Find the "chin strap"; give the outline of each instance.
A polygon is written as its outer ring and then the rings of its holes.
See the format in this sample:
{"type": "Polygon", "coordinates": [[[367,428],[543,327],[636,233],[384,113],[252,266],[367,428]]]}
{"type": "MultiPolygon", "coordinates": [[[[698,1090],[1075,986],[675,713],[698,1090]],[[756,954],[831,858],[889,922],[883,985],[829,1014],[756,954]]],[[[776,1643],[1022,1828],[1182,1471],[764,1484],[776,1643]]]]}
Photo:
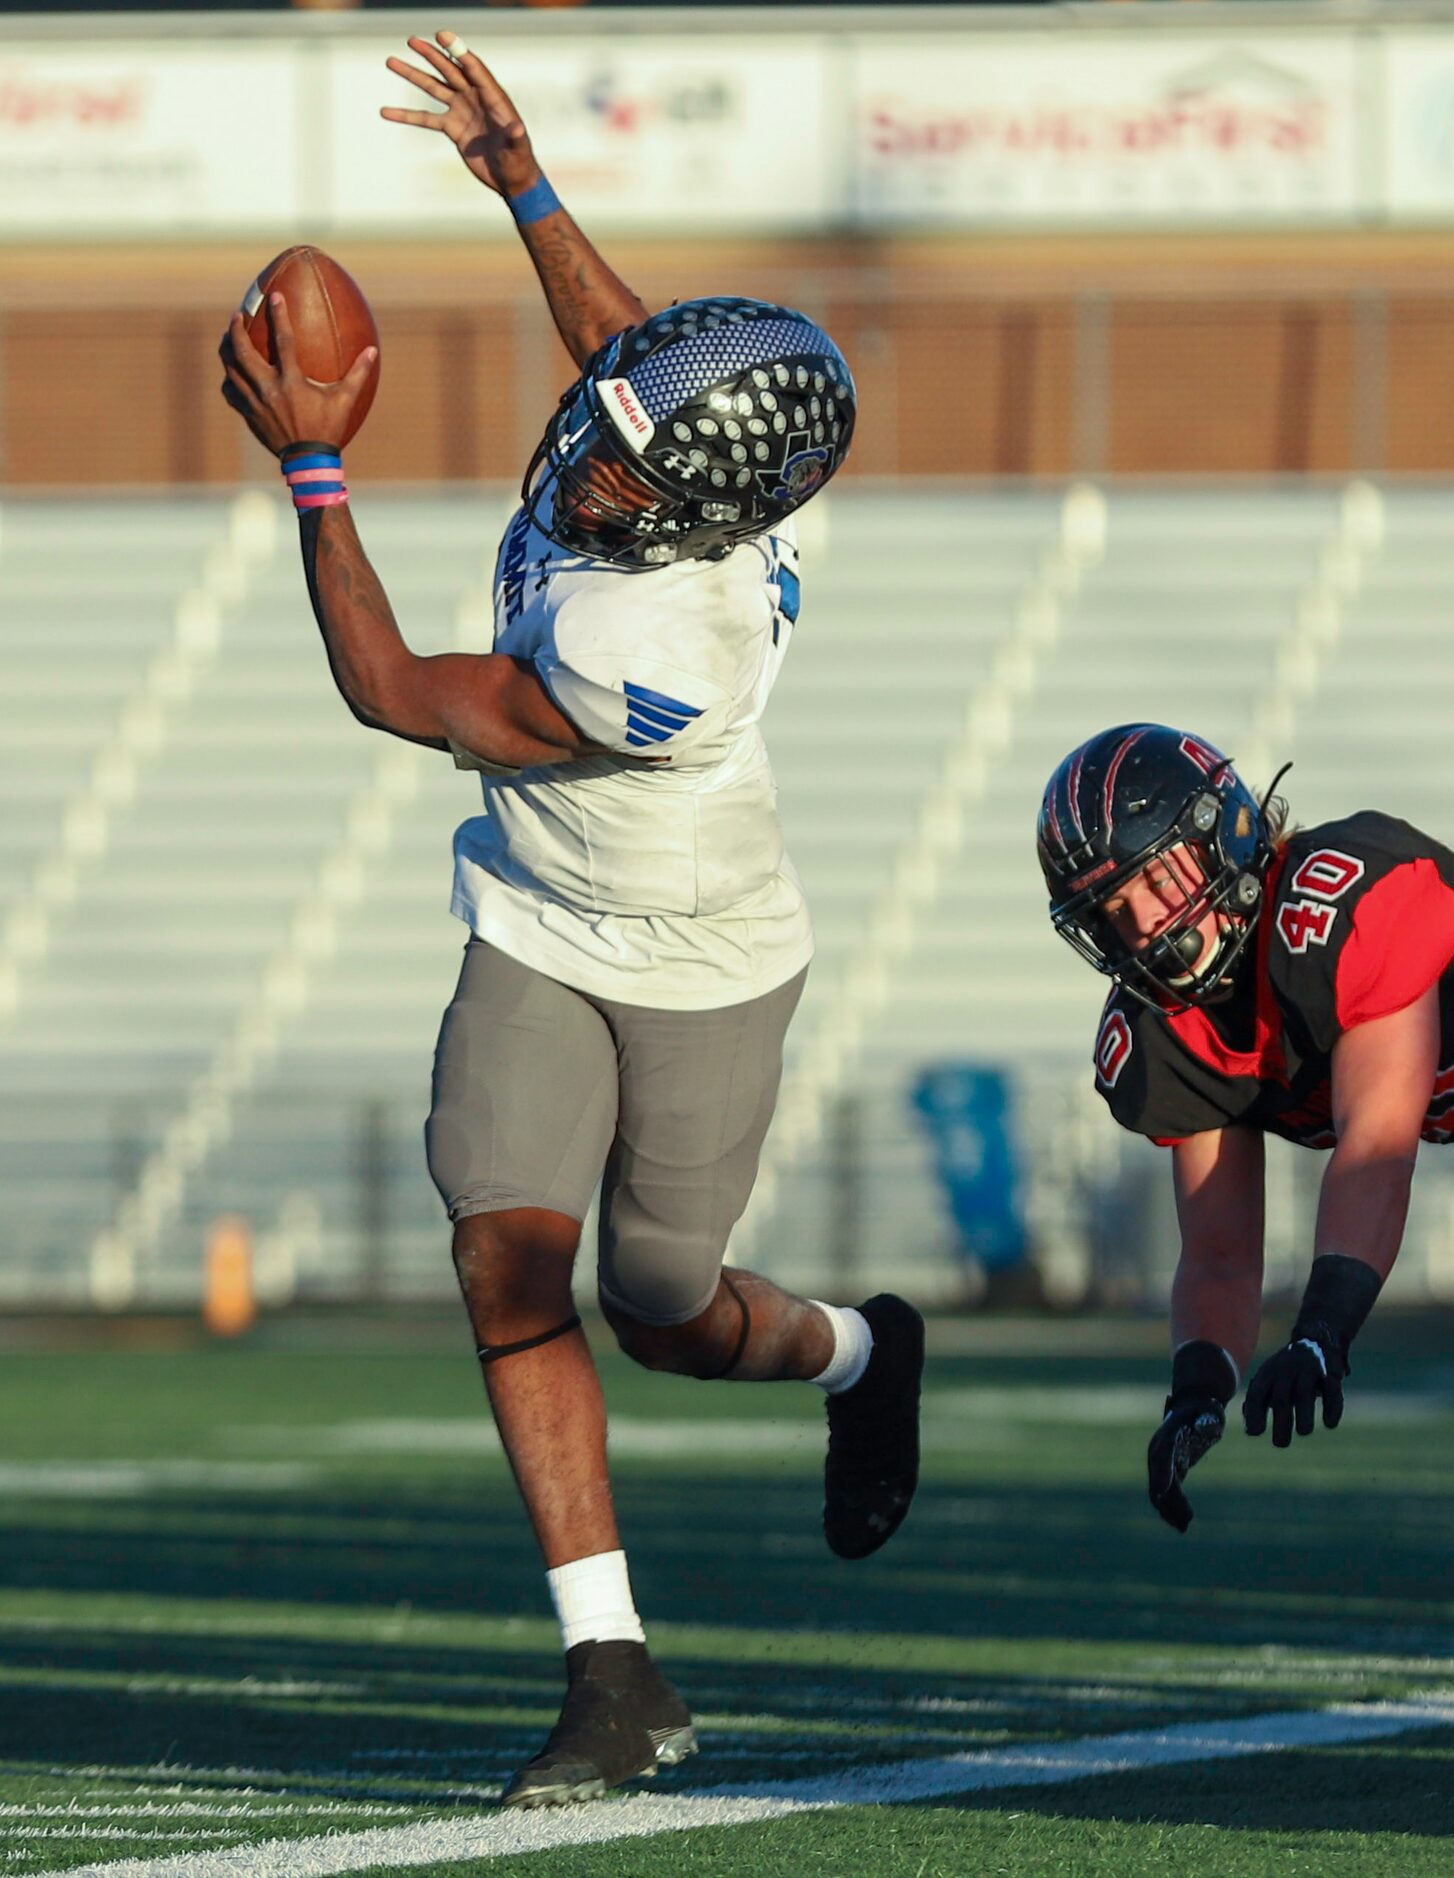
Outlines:
{"type": "Polygon", "coordinates": [[[476,1353],[483,1365],[539,1347],[580,1327],[581,1321],[579,1314],[574,1314],[569,1318],[553,1328],[533,1336],[508,1344],[480,1346],[476,1353]]]}
{"type": "Polygon", "coordinates": [[[1265,818],[1268,807],[1281,780],[1290,770],[1294,765],[1290,759],[1278,771],[1264,793],[1259,808],[1261,813],[1265,818]]]}
{"type": "Polygon", "coordinates": [[[725,1270],[721,1275],[722,1282],[735,1300],[741,1312],[741,1322],[739,1334],[730,1358],[722,1369],[702,1379],[707,1380],[718,1380],[727,1378],[740,1361],[744,1353],[751,1330],[751,1320],[748,1303],[725,1270]]]}

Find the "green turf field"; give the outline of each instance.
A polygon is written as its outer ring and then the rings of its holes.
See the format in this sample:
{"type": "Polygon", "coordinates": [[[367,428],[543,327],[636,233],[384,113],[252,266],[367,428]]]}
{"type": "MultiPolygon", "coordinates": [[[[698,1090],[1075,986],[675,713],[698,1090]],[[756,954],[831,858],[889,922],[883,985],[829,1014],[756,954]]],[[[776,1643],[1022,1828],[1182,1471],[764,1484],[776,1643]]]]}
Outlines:
{"type": "Polygon", "coordinates": [[[828,1555],[818,1530],[821,1401],[812,1390],[692,1384],[606,1363],[624,1535],[653,1645],[698,1712],[703,1752],[640,1792],[562,1813],[497,1815],[489,1797],[549,1728],[560,1698],[558,1640],[461,1329],[284,1328],[219,1351],[158,1331],[159,1348],[38,1349],[15,1338],[0,1360],[6,1451],[0,1462],[0,1870],[158,1873],[170,1878],[372,1870],[444,1878],[504,1869],[521,1877],[997,1874],[1448,1875],[1454,1863],[1454,1328],[1391,1318],[1365,1336],[1343,1427],[1283,1454],[1233,1434],[1192,1480],[1198,1520],[1185,1540],[1158,1525],[1146,1504],[1140,1464],[1163,1388],[1162,1331],[1149,1324],[942,1323],[934,1330],[925,1486],[908,1526],[877,1558],[850,1566],[828,1555]],[[1024,1777],[1017,1770],[1118,1737],[1189,1742],[1174,1764],[1024,1777]],[[1268,1715],[1272,1746],[1207,1759],[1208,1727],[1245,1746],[1268,1715]],[[1306,1742],[1295,1730],[1330,1708],[1346,1738],[1306,1742]]]}

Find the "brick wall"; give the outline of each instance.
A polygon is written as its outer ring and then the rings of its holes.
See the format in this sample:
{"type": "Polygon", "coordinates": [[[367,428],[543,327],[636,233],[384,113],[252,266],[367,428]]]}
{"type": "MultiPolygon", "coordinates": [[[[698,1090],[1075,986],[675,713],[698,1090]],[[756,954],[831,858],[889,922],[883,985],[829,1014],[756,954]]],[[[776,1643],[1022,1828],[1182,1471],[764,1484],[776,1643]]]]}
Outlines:
{"type": "MultiPolygon", "coordinates": [[[[709,291],[740,291],[800,304],[826,321],[856,369],[863,404],[854,475],[1064,476],[1072,473],[1203,474],[1454,470],[1454,273],[1437,239],[1369,237],[684,245],[627,245],[611,257],[650,305],[709,291]]],[[[266,256],[232,247],[135,249],[0,251],[0,480],[15,485],[229,482],[266,473],[266,463],[217,395],[216,345],[228,313],[266,256]]],[[[368,288],[381,326],[384,377],[373,415],[348,455],[353,477],[399,480],[516,479],[570,370],[518,250],[463,242],[454,248],[339,246],[338,254],[368,288]]]]}

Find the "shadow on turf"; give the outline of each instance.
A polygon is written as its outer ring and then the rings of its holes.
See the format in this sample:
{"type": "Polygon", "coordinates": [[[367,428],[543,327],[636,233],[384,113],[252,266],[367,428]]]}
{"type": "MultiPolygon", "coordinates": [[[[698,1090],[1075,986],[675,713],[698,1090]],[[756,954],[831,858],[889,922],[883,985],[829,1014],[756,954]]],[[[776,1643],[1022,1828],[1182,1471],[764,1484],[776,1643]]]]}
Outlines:
{"type": "MultiPolygon", "coordinates": [[[[817,1468],[787,1459],[706,1472],[667,1462],[620,1469],[617,1494],[640,1602],[649,1620],[725,1627],[717,1654],[672,1652],[670,1669],[700,1713],[762,1714],[847,1758],[878,1763],[912,1750],[890,1728],[923,1727],[922,1754],[975,1745],[1049,1731],[1085,1735],[1337,1699],[1339,1659],[1370,1652],[1439,1656],[1454,1646],[1446,1564],[1454,1548],[1454,1505],[1431,1489],[1412,1495],[1349,1465],[1337,1487],[1249,1490],[1220,1479],[1191,1535],[1180,1540],[1154,1521],[1135,1478],[1137,1441],[1121,1484],[1067,1486],[1063,1458],[1036,1482],[1031,1455],[971,1484],[927,1482],[908,1526],[880,1556],[853,1566],[832,1559],[821,1543],[817,1468]],[[1053,1662],[1057,1645],[1221,1646],[1235,1667],[1268,1642],[1327,1654],[1328,1688],[1289,1698],[1273,1664],[1266,1685],[1164,1679],[1157,1663],[1097,1694],[1053,1662]],[[804,1633],[1025,1641],[1045,1669],[966,1675],[904,1650],[901,1664],[802,1647],[804,1633]],[[731,1630],[783,1633],[782,1655],[745,1663],[733,1660],[731,1630]]],[[[474,1807],[549,1729],[562,1689],[558,1658],[499,1639],[454,1647],[412,1639],[395,1610],[542,1619],[547,1611],[538,1561],[503,1468],[422,1457],[413,1472],[280,1494],[176,1493],[84,1501],[14,1501],[0,1513],[0,1590],[228,1601],[228,1631],[65,1624],[0,1626],[0,1775],[128,1762],[134,1783],[189,1784],[177,1767],[261,1770],[248,1783],[311,1795],[474,1807]],[[248,1609],[281,1603],[378,1619],[380,1637],[315,1635],[278,1637],[248,1609]],[[324,1685],[314,1695],[267,1692],[291,1681],[324,1685]]],[[[960,1805],[1040,1814],[1268,1826],[1369,1829],[1371,1782],[1404,1794],[1401,1830],[1448,1834],[1447,1782],[1420,1773],[1426,1736],[1312,1757],[1281,1756],[1258,1776],[1229,1765],[971,1797],[960,1805]],[[1297,1792],[1276,1773],[1298,1760],[1313,1769],[1297,1792]]],[[[768,1736],[757,1767],[714,1754],[709,1720],[701,1763],[671,1783],[677,1789],[811,1773],[813,1760],[776,1763],[768,1736]]],[[[940,1365],[940,1384],[1031,1382],[1033,1366],[1018,1358],[940,1365]]],[[[1094,1363],[1046,1368],[1047,1382],[1150,1381],[1160,1366],[1094,1363]]]]}
{"type": "MultiPolygon", "coordinates": [[[[1217,1490],[1214,1512],[1182,1539],[1161,1526],[1136,1492],[1047,1484],[1045,1491],[925,1484],[905,1530],[874,1559],[846,1565],[826,1552],[818,1526],[819,1488],[815,1474],[704,1477],[655,1465],[649,1475],[624,1470],[616,1492],[642,1609],[655,1621],[936,1635],[1243,1646],[1273,1641],[1298,1647],[1433,1654],[1454,1640],[1447,1562],[1454,1550],[1454,1502],[1360,1489],[1353,1508],[1346,1493],[1217,1490]]],[[[13,1501],[0,1515],[0,1589],[191,1598],[335,1605],[385,1612],[395,1608],[538,1618],[548,1615],[537,1557],[508,1481],[461,1468],[456,1479],[405,1490],[389,1480],[371,1492],[318,1488],[287,1495],[176,1494],[80,1502],[13,1501]]]]}
{"type": "MultiPolygon", "coordinates": [[[[23,1704],[7,1703],[0,1713],[0,1780],[123,1762],[128,1789],[215,1791],[220,1772],[259,1794],[277,1790],[296,1800],[368,1801],[476,1811],[549,1726],[559,1694],[556,1665],[538,1655],[390,1647],[382,1674],[377,1650],[369,1645],[101,1632],[10,1642],[3,1673],[36,1676],[23,1704]],[[365,1702],[326,1709],[252,1695],[167,1697],[160,1688],[171,1677],[193,1686],[210,1679],[310,1679],[366,1688],[365,1702]],[[428,1764],[427,1773],[390,1766],[401,1742],[428,1764]],[[109,1691],[63,1686],[71,1675],[117,1677],[109,1691]],[[486,1711],[514,1710],[506,1723],[486,1711]]],[[[1365,1745],[1087,1780],[1052,1788],[1009,1788],[929,1803],[935,1806],[1068,1819],[1318,1833],[1394,1831],[1435,1838],[1454,1834],[1454,1729],[1365,1745]]],[[[980,1725],[1024,1726],[1018,1694],[1055,1704],[1057,1681],[856,1672],[825,1688],[821,1669],[769,1664],[730,1672],[732,1704],[738,1715],[760,1705],[780,1718],[840,1714],[844,1696],[889,1710],[910,1691],[931,1702],[939,1694],[983,1701],[980,1725]]],[[[662,1792],[707,1786],[727,1797],[765,1778],[811,1776],[811,1768],[774,1766],[769,1749],[760,1769],[735,1777],[714,1766],[712,1727],[705,1726],[701,1763],[662,1785],[662,1792]]],[[[1186,1710],[1157,1714],[1162,1686],[1150,1681],[1125,1687],[1148,1706],[1079,1720],[1087,1733],[1186,1719],[1186,1710]]],[[[707,1706],[723,1689],[722,1662],[677,1659],[672,1673],[707,1706]]],[[[864,1718],[853,1758],[870,1765],[898,1757],[873,1720],[864,1718]]],[[[1218,1685],[1180,1685],[1179,1694],[1224,1717],[1243,1707],[1218,1685]]],[[[833,1745],[853,1749],[852,1727],[846,1723],[833,1745]]]]}
{"type": "Polygon", "coordinates": [[[1138,1774],[1099,1778],[1054,1788],[1005,1788],[952,1802],[956,1810],[1032,1814],[1048,1818],[1173,1826],[1202,1825],[1237,1831],[1303,1832],[1316,1835],[1394,1833],[1436,1838],[1454,1835],[1454,1730],[1422,1731],[1403,1738],[1313,1752],[1285,1751],[1275,1756],[1148,1770],[1138,1774]]]}
{"type": "MultiPolygon", "coordinates": [[[[1087,1694],[1084,1672],[969,1675],[917,1659],[893,1670],[795,1651],[787,1637],[820,1631],[1046,1641],[1103,1643],[1250,1646],[1270,1640],[1325,1651],[1333,1661],[1352,1651],[1447,1652],[1453,1627],[1432,1617],[1454,1537],[1454,1507],[1365,1492],[1351,1528],[1343,1495],[1219,1493],[1216,1521],[1179,1542],[1122,1492],[1056,1489],[1043,1495],[931,1484],[894,1545],[856,1567],[832,1559],[816,1530],[817,1482],[804,1471],[751,1480],[625,1471],[618,1493],[642,1604],[651,1619],[726,1626],[720,1656],[673,1654],[671,1669],[699,1711],[770,1715],[790,1733],[796,1722],[848,1759],[879,1762],[905,1752],[946,1753],[973,1727],[981,1744],[1044,1731],[1099,1733],[1280,1706],[1275,1669],[1265,1687],[1143,1677],[1087,1694]],[[731,1626],[786,1633],[782,1657],[743,1664],[731,1659],[731,1626]],[[924,1730],[916,1751],[895,1739],[887,1724],[924,1730]]],[[[0,1757],[12,1773],[124,1761],[133,1766],[220,1768],[274,1770],[297,1793],[474,1807],[549,1729],[562,1688],[555,1656],[495,1642],[455,1648],[410,1640],[405,1621],[386,1637],[287,1636],[248,1631],[249,1604],[314,1604],[387,1618],[394,1611],[543,1615],[540,1570],[508,1484],[465,1471],[414,1487],[276,1497],[207,1495],[11,1506],[0,1525],[0,1587],[232,1602],[227,1630],[0,1626],[0,1757]],[[290,1696],[267,1685],[318,1684],[290,1696]],[[400,1749],[433,1761],[392,1762],[400,1749]]],[[[1301,1803],[1275,1787],[1234,1800],[1242,1775],[1222,1767],[1015,1796],[1017,1810],[1137,1818],[1154,1790],[1159,1818],[1274,1826],[1302,1819],[1301,1803]]],[[[1399,1766],[1397,1743],[1338,1758],[1340,1795],[1346,1768],[1399,1766]]],[[[1443,1833],[1451,1829],[1441,1790],[1403,1829],[1443,1833]]],[[[769,1740],[746,1780],[811,1772],[809,1763],[776,1765],[769,1740]]],[[[740,1763],[714,1773],[709,1723],[695,1786],[739,1778],[740,1763]]],[[[1004,1792],[971,1803],[1005,1809],[1004,1792]]]]}
{"type": "MultiPolygon", "coordinates": [[[[477,1810],[549,1727],[559,1696],[559,1668],[541,1653],[188,1634],[175,1636],[99,1630],[8,1638],[0,1680],[25,1679],[25,1701],[0,1705],[0,1779],[123,1763],[128,1789],[215,1789],[220,1772],[256,1793],[477,1810]],[[334,1698],[269,1699],[266,1684],[286,1681],[333,1685],[334,1698]],[[111,1687],[76,1687],[71,1678],[108,1679],[111,1687]],[[204,1693],[211,1681],[233,1684],[231,1692],[204,1693]],[[396,1763],[401,1742],[414,1766],[396,1763]],[[191,1693],[168,1695],[170,1681],[191,1693]]],[[[1430,1836],[1454,1833],[1449,1781],[1454,1729],[1312,1754],[1162,1769],[1051,1788],[1008,1788],[930,1804],[1061,1818],[1324,1832],[1396,1830],[1430,1836]]],[[[1070,1732],[1107,1732],[1188,1718],[1188,1704],[1223,1717],[1267,1704],[1240,1700],[1217,1684],[1177,1684],[1178,1706],[1160,1711],[1165,1686],[1150,1679],[1122,1684],[1124,1702],[1091,1715],[1075,1709],[1075,1689],[1057,1679],[854,1670],[827,1678],[820,1665],[732,1665],[702,1657],[673,1659],[672,1672],[705,1713],[728,1698],[737,1717],[759,1708],[784,1723],[837,1719],[835,1771],[899,1758],[904,1749],[885,1737],[874,1709],[902,1725],[908,1699],[931,1721],[937,1697],[976,1701],[976,1726],[1013,1732],[1027,1728],[1024,1698],[1045,1704],[1034,1725],[1053,1726],[1057,1701],[1067,1705],[1058,1725],[1070,1732]]],[[[811,1767],[778,1767],[766,1742],[761,1767],[736,1775],[714,1764],[713,1726],[705,1724],[702,1762],[661,1790],[707,1787],[728,1796],[764,1778],[811,1777],[811,1767]]],[[[921,1754],[953,1751],[948,1741],[918,1746],[921,1754]]]]}

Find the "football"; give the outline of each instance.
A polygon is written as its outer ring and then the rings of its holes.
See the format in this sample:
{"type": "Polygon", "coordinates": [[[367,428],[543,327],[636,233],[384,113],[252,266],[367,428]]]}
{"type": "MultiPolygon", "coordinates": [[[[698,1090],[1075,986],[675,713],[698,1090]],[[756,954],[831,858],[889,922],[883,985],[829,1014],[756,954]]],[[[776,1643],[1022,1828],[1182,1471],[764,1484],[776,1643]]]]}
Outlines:
{"type": "MultiPolygon", "coordinates": [[[[329,255],[310,245],[295,245],[284,250],[263,269],[240,302],[250,338],[271,364],[275,362],[267,304],[267,293],[276,290],[283,295],[291,320],[302,368],[312,380],[331,384],[344,377],[364,347],[379,345],[378,329],[365,295],[349,273],[329,255]]],[[[353,411],[342,442],[346,444],[364,423],[378,387],[379,358],[353,411]]]]}

